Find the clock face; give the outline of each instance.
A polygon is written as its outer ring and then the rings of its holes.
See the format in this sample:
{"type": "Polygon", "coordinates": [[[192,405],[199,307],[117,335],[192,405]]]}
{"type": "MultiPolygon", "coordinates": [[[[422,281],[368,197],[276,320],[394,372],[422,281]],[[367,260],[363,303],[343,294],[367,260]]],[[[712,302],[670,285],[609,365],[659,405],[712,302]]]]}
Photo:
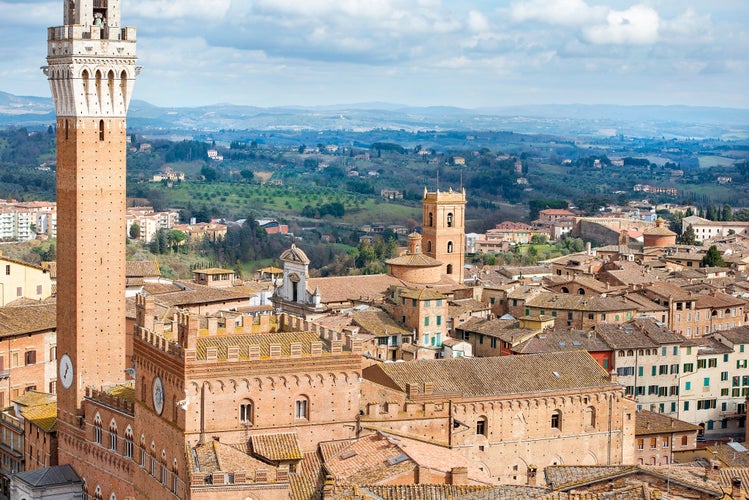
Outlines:
{"type": "Polygon", "coordinates": [[[163,383],[160,377],[156,376],[154,379],[152,388],[153,402],[154,409],[157,414],[161,415],[163,411],[164,401],[164,392],[163,383]]]}
{"type": "Polygon", "coordinates": [[[72,384],[74,376],[74,369],[72,361],[68,354],[64,354],[60,359],[59,364],[59,377],[65,389],[70,388],[72,384]]]}

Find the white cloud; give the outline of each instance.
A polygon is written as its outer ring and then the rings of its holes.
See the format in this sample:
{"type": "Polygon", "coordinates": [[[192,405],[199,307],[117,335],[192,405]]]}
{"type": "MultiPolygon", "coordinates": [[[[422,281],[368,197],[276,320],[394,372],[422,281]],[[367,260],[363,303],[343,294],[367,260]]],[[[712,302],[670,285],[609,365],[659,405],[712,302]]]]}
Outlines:
{"type": "Polygon", "coordinates": [[[678,42],[687,42],[691,43],[712,38],[712,24],[710,16],[699,16],[693,9],[689,8],[684,12],[675,18],[669,20],[663,19],[661,32],[663,39],[678,42]]]}
{"type": "Polygon", "coordinates": [[[468,18],[466,23],[469,31],[476,33],[480,33],[484,32],[489,31],[489,22],[487,18],[484,14],[480,12],[475,10],[471,10],[468,15],[468,18]]]}
{"type": "Polygon", "coordinates": [[[168,0],[133,0],[127,4],[127,14],[153,19],[160,20],[167,26],[170,21],[187,19],[206,20],[219,20],[224,18],[231,5],[231,0],[182,0],[178,1],[168,0]]]}
{"type": "Polygon", "coordinates": [[[649,7],[638,5],[623,11],[611,11],[607,16],[606,23],[583,28],[582,32],[585,39],[595,44],[628,44],[641,45],[652,44],[658,41],[660,20],[657,12],[649,7]]]}
{"type": "Polygon", "coordinates": [[[552,25],[572,27],[580,27],[592,22],[596,22],[605,19],[607,9],[600,7],[591,7],[583,0],[528,0],[514,3],[510,9],[511,18],[517,22],[535,21],[552,25]]]}

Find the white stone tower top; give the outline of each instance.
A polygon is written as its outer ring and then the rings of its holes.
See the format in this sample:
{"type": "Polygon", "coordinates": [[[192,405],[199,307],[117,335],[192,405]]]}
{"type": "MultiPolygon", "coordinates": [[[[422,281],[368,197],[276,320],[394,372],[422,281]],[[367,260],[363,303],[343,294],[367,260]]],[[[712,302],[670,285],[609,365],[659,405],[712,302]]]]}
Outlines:
{"type": "Polygon", "coordinates": [[[64,26],[48,28],[48,65],[42,68],[49,81],[53,99],[55,103],[57,116],[114,118],[126,116],[135,80],[140,70],[136,65],[136,30],[132,27],[121,28],[120,0],[64,0],[64,26]]]}

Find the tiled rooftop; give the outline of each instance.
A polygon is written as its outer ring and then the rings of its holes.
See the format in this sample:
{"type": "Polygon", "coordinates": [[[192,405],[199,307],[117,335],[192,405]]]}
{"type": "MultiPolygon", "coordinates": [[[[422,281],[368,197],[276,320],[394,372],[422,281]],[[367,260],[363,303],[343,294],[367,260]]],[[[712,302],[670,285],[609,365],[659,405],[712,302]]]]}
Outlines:
{"type": "Polygon", "coordinates": [[[659,434],[676,432],[699,431],[699,426],[661,414],[645,410],[640,410],[636,412],[636,420],[635,435],[659,434]]]}
{"type": "Polygon", "coordinates": [[[280,433],[251,436],[250,440],[253,454],[268,461],[275,462],[295,460],[301,460],[303,457],[298,437],[296,433],[280,433]]]}
{"type": "Polygon", "coordinates": [[[574,351],[485,358],[463,358],[415,361],[406,363],[393,363],[373,366],[364,370],[363,376],[368,379],[368,374],[379,370],[392,381],[399,390],[405,392],[407,384],[415,384],[421,388],[425,383],[433,384],[435,396],[441,393],[458,393],[465,397],[498,396],[527,393],[540,393],[571,389],[617,387],[610,380],[608,373],[585,351],[574,351]]]}
{"type": "Polygon", "coordinates": [[[56,330],[56,303],[52,302],[39,305],[30,305],[15,307],[0,307],[0,338],[53,330],[56,330]]]}
{"type": "Polygon", "coordinates": [[[368,308],[370,309],[352,312],[352,320],[361,327],[365,331],[374,335],[411,335],[411,330],[396,322],[391,316],[381,309],[375,308],[368,308]]]}

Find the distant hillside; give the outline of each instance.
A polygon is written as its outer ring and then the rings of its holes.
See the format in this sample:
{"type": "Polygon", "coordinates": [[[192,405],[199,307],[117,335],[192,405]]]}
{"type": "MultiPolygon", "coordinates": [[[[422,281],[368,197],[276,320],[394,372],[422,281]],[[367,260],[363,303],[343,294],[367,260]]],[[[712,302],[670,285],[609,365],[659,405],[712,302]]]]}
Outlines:
{"type": "MultiPolygon", "coordinates": [[[[458,130],[471,131],[504,130],[521,133],[548,134],[573,137],[622,135],[635,137],[700,138],[749,139],[749,109],[738,109],[680,106],[550,105],[537,105],[473,109],[446,107],[413,107],[384,103],[367,103],[337,106],[264,108],[226,104],[189,108],[162,108],[143,101],[133,100],[128,117],[131,128],[141,130],[164,130],[187,135],[220,130],[339,130],[364,131],[376,129],[397,130],[458,130]]],[[[18,96],[0,92],[0,127],[18,126],[35,127],[48,126],[54,122],[54,109],[50,98],[18,96]]]]}

